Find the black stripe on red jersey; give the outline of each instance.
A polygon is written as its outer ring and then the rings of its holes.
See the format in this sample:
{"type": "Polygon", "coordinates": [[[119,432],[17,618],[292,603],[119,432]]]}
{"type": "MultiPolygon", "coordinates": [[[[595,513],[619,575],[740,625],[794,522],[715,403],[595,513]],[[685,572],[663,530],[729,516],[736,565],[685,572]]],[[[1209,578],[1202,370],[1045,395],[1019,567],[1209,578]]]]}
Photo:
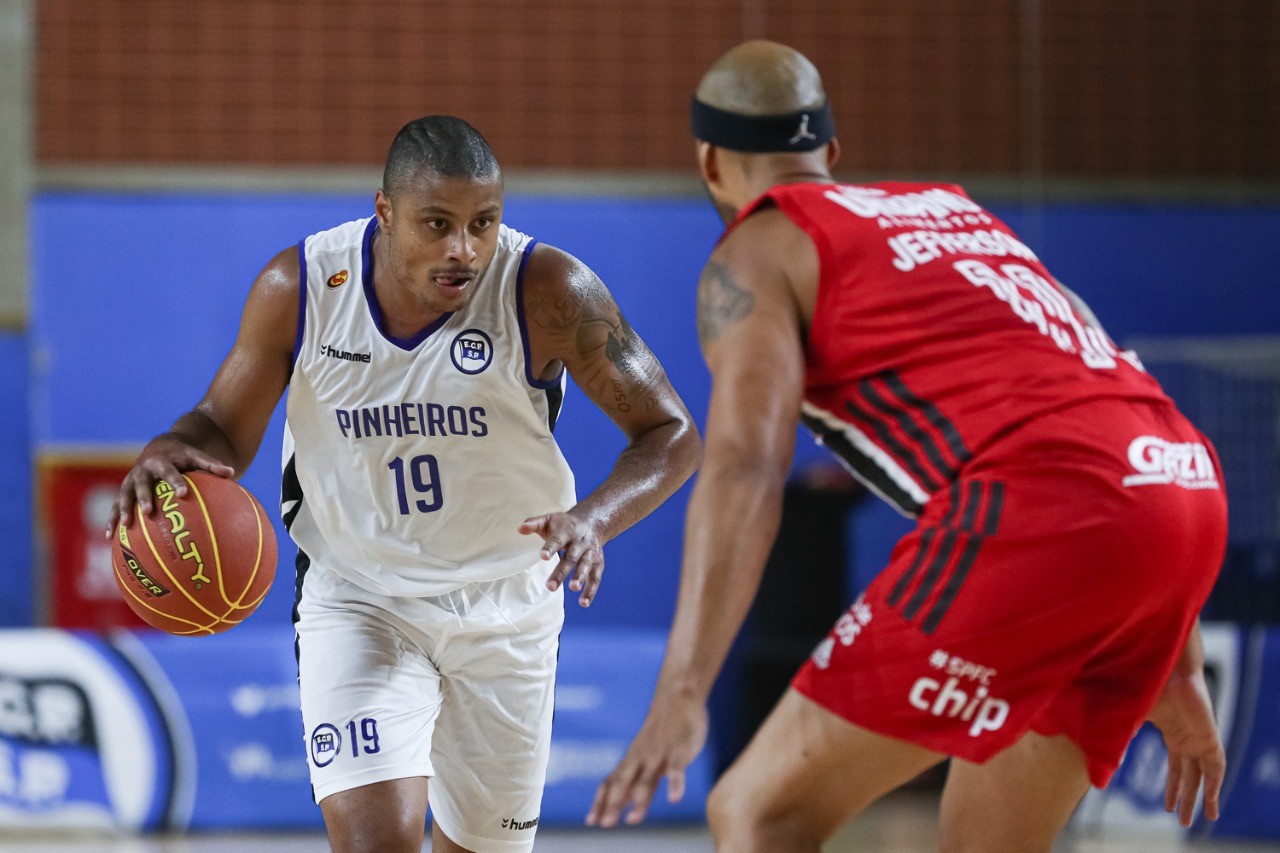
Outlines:
{"type": "Polygon", "coordinates": [[[929,423],[935,427],[945,440],[957,464],[961,466],[968,461],[971,455],[954,424],[932,403],[919,397],[910,390],[895,371],[889,370],[878,376],[893,393],[905,403],[919,411],[929,423]]]}
{"type": "Polygon", "coordinates": [[[844,403],[849,414],[872,430],[885,448],[896,457],[901,464],[910,472],[921,485],[931,492],[940,488],[940,483],[926,471],[917,457],[895,437],[887,425],[855,402],[851,400],[844,403]]]}
{"type": "Polygon", "coordinates": [[[981,533],[976,533],[970,537],[961,557],[938,598],[921,625],[922,632],[929,635],[934,632],[949,609],[962,586],[978,555],[980,548],[987,537],[995,535],[998,530],[1003,506],[1004,486],[1002,482],[989,483],[989,492],[981,533]]]}
{"type": "Polygon", "coordinates": [[[977,512],[982,496],[983,484],[979,481],[969,481],[968,486],[965,506],[960,525],[961,529],[970,533],[974,532],[974,524],[977,512]]]}
{"type": "Polygon", "coordinates": [[[944,586],[941,594],[921,624],[921,631],[926,634],[932,634],[949,608],[977,557],[984,538],[978,534],[969,537],[960,559],[944,586]]]}
{"type": "Polygon", "coordinates": [[[886,599],[887,603],[892,607],[896,607],[906,592],[920,566],[929,552],[933,541],[939,528],[931,527],[924,531],[913,561],[897,582],[886,599]]]}
{"type": "Polygon", "coordinates": [[[823,445],[841,460],[857,479],[904,514],[914,518],[920,516],[924,505],[915,499],[892,479],[889,474],[867,456],[856,449],[848,438],[837,429],[810,414],[801,413],[801,422],[818,437],[823,445]]]}
{"type": "Polygon", "coordinates": [[[919,584],[903,609],[902,614],[905,619],[910,620],[914,618],[924,604],[951,558],[961,532],[952,528],[946,530],[938,550],[922,576],[919,584]]]}
{"type": "Polygon", "coordinates": [[[959,483],[954,481],[949,488],[949,506],[938,527],[927,528],[922,535],[921,542],[915,557],[910,565],[894,586],[886,600],[890,606],[896,606],[909,588],[927,553],[938,530],[947,528],[951,526],[958,511],[961,495],[959,483]]]}
{"type": "Polygon", "coordinates": [[[959,481],[953,481],[949,489],[949,508],[939,524],[943,527],[948,527],[953,523],[955,518],[959,511],[960,499],[961,495],[959,481]]]}
{"type": "Polygon", "coordinates": [[[915,446],[919,447],[930,464],[944,482],[955,479],[956,468],[945,459],[933,437],[912,417],[911,410],[901,405],[896,405],[885,398],[875,387],[870,379],[859,382],[859,389],[864,398],[877,410],[895,420],[901,430],[915,446]]]}

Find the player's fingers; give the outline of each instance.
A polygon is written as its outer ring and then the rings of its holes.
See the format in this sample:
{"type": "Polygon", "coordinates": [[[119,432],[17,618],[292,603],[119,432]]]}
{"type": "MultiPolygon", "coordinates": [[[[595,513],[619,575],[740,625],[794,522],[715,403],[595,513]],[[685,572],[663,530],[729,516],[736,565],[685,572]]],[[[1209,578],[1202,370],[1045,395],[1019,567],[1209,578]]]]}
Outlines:
{"type": "Polygon", "coordinates": [[[1198,791],[1200,786],[1201,774],[1198,762],[1193,758],[1189,758],[1184,761],[1185,765],[1182,772],[1182,778],[1179,791],[1179,819],[1181,824],[1186,827],[1190,827],[1193,820],[1198,791]]]}
{"type": "Polygon", "coordinates": [[[601,825],[608,827],[616,826],[629,802],[631,806],[626,818],[627,823],[637,823],[642,820],[652,798],[652,791],[656,786],[657,774],[641,766],[636,766],[631,779],[625,784],[615,785],[608,794],[605,801],[601,825]]]}
{"type": "Polygon", "coordinates": [[[181,471],[172,465],[165,465],[159,478],[164,480],[178,497],[186,497],[189,490],[186,476],[183,476],[181,471]]]}
{"type": "Polygon", "coordinates": [[[149,486],[153,487],[156,482],[163,481],[167,482],[179,497],[185,496],[187,489],[186,483],[177,467],[173,463],[166,459],[158,457],[153,457],[140,463],[140,467],[148,475],[149,486]]]}
{"type": "Polygon", "coordinates": [[[532,517],[525,519],[519,526],[517,531],[524,535],[537,534],[541,534],[545,529],[548,522],[549,516],[543,515],[543,516],[532,517]]]}
{"type": "Polygon", "coordinates": [[[673,803],[681,801],[683,797],[685,789],[685,774],[683,768],[673,768],[667,772],[668,790],[668,802],[673,803]]]}
{"type": "Polygon", "coordinates": [[[111,539],[117,526],[122,521],[122,513],[121,509],[122,501],[122,496],[118,494],[112,505],[104,532],[107,539],[111,539]]]}
{"type": "Polygon", "coordinates": [[[1207,763],[1204,784],[1204,811],[1205,817],[1211,820],[1217,820],[1220,813],[1220,796],[1225,777],[1225,756],[1221,751],[1217,751],[1207,763]]]}
{"type": "Polygon", "coordinates": [[[597,549],[593,549],[587,553],[580,565],[575,579],[583,591],[579,600],[580,606],[589,607],[594,599],[601,584],[604,565],[603,555],[597,549]]]}
{"type": "Polygon", "coordinates": [[[555,591],[564,581],[573,570],[574,564],[568,561],[567,557],[562,557],[548,578],[547,585],[548,589],[555,591]]]}
{"type": "Polygon", "coordinates": [[[633,780],[638,768],[634,766],[629,758],[625,759],[608,775],[598,788],[587,818],[587,824],[610,828],[615,826],[622,808],[625,804],[628,790],[633,780]]]}
{"type": "Polygon", "coordinates": [[[580,541],[572,541],[564,548],[563,560],[570,565],[578,568],[569,584],[569,588],[574,591],[582,590],[584,583],[584,573],[588,568],[587,549],[580,541]]]}
{"type": "Polygon", "coordinates": [[[141,515],[150,515],[152,511],[151,485],[150,478],[146,477],[139,477],[134,480],[132,488],[136,511],[141,515]]]}
{"type": "Polygon", "coordinates": [[[557,524],[554,518],[548,517],[548,521],[541,533],[544,539],[541,555],[543,559],[549,559],[558,552],[563,552],[570,540],[570,534],[563,524],[557,524]]]}
{"type": "Polygon", "coordinates": [[[661,774],[656,770],[651,773],[647,773],[633,785],[630,799],[631,805],[625,817],[625,822],[629,825],[638,825],[643,821],[652,802],[661,774]]]}
{"type": "MultiPolygon", "coordinates": [[[[585,820],[586,824],[592,826],[600,825],[611,789],[614,783],[614,774],[610,774],[598,787],[585,820]]],[[[615,770],[615,774],[619,771],[615,770]]]]}
{"type": "Polygon", "coordinates": [[[1164,804],[1166,812],[1173,813],[1177,807],[1182,769],[1182,761],[1180,756],[1171,753],[1168,757],[1168,771],[1164,804]]]}
{"type": "Polygon", "coordinates": [[[235,476],[235,469],[199,450],[193,449],[189,453],[187,462],[190,467],[195,467],[220,477],[231,478],[235,476]]]}

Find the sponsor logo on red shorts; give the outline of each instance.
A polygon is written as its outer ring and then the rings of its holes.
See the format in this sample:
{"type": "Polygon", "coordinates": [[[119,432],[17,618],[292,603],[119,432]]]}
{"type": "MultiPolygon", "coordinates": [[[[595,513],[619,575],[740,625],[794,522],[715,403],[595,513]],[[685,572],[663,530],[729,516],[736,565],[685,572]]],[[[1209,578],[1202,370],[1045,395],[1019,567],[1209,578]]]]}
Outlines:
{"type": "Polygon", "coordinates": [[[995,669],[968,661],[939,649],[929,656],[929,665],[940,671],[938,678],[927,676],[917,679],[908,692],[908,700],[912,707],[940,718],[957,719],[970,724],[968,734],[972,737],[1000,729],[1006,722],[1010,708],[1008,701],[990,695],[989,683],[996,674],[995,669]],[[944,675],[949,676],[943,681],[938,680],[944,675]]]}
{"type": "Polygon", "coordinates": [[[859,596],[847,611],[840,617],[830,635],[818,644],[811,656],[816,668],[827,670],[837,642],[844,647],[850,647],[872,619],[872,611],[870,605],[863,600],[863,596],[859,596]]]}
{"type": "Polygon", "coordinates": [[[1131,442],[1128,449],[1128,461],[1137,473],[1125,476],[1121,482],[1125,486],[1172,484],[1189,489],[1216,489],[1220,486],[1213,467],[1212,459],[1206,447],[1200,443],[1176,443],[1152,436],[1140,436],[1131,442]]]}

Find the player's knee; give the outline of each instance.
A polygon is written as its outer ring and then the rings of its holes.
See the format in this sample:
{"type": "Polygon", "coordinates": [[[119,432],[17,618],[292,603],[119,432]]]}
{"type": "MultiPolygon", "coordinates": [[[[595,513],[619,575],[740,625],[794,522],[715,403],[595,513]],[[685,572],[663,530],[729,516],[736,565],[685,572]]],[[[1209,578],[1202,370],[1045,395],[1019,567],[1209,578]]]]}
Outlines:
{"type": "Polygon", "coordinates": [[[335,832],[331,829],[329,833],[330,842],[334,853],[419,853],[423,845],[425,833],[422,828],[413,829],[407,826],[391,826],[369,825],[342,832],[335,832]]]}
{"type": "Polygon", "coordinates": [[[943,814],[939,827],[939,849],[941,853],[1021,853],[1048,853],[1052,846],[1055,833],[1049,833],[1020,831],[1018,827],[1010,826],[1007,819],[994,818],[988,813],[978,814],[971,812],[964,815],[943,814]]]}
{"type": "Polygon", "coordinates": [[[734,794],[729,784],[727,774],[713,788],[708,797],[706,805],[707,821],[714,837],[718,839],[725,834],[734,821],[736,804],[734,802],[734,794]]]}
{"type": "Polygon", "coordinates": [[[718,850],[747,853],[780,849],[779,843],[788,849],[796,849],[795,845],[803,840],[811,840],[815,846],[819,839],[810,838],[812,828],[802,815],[770,803],[767,794],[739,781],[731,769],[714,787],[707,801],[707,820],[718,850]]]}
{"type": "Polygon", "coordinates": [[[406,815],[382,815],[377,817],[345,815],[326,820],[329,839],[334,853],[420,853],[425,835],[425,821],[406,815]]]}

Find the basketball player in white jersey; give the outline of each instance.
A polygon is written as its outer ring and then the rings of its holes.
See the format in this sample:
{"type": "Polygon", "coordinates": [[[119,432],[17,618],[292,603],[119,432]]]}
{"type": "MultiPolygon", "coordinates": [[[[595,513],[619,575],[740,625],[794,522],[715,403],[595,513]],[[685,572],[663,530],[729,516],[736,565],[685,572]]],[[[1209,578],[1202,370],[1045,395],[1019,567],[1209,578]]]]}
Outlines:
{"type": "Polygon", "coordinates": [[[549,751],[555,669],[565,582],[589,606],[602,580],[603,544],[651,512],[689,477],[701,458],[697,430],[654,356],[629,326],[603,283],[581,261],[502,225],[503,183],[498,163],[481,135],[459,118],[432,115],[404,126],[392,145],[373,216],[314,235],[277,255],[259,275],[249,295],[237,340],[200,404],[147,446],[122,485],[111,523],[153,510],[152,488],[161,479],[184,493],[180,471],[196,469],[237,477],[253,459],[275,405],[288,386],[282,512],[298,550],[295,619],[305,735],[314,792],[335,851],[419,851],[430,802],[433,850],[515,853],[532,849],[549,751]],[[567,373],[626,435],[628,444],[605,482],[576,502],[573,477],[552,436],[567,373]]]}

